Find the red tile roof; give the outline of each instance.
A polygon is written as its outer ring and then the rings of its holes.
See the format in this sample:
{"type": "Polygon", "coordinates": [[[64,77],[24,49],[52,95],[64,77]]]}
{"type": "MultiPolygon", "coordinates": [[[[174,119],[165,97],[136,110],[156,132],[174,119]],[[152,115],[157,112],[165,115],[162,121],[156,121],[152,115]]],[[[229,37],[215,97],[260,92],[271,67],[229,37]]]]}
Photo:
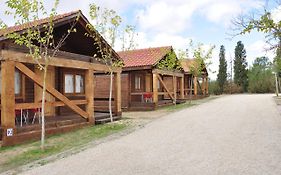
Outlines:
{"type": "Polygon", "coordinates": [[[157,64],[160,60],[172,50],[172,46],[167,46],[163,47],[149,48],[143,49],[139,49],[135,50],[118,52],[119,56],[123,59],[125,65],[123,66],[126,67],[136,67],[149,66],[153,66],[157,64]]]}
{"type": "MultiPolygon", "coordinates": [[[[15,32],[19,32],[29,28],[37,26],[42,25],[49,23],[50,19],[49,17],[47,18],[45,18],[37,20],[20,25],[9,27],[5,29],[0,30],[0,36],[1,36],[15,32]]],[[[71,12],[62,14],[61,14],[54,16],[54,17],[53,21],[56,22],[62,19],[73,16],[79,16],[77,15],[82,14],[80,10],[79,10],[71,12]]]]}

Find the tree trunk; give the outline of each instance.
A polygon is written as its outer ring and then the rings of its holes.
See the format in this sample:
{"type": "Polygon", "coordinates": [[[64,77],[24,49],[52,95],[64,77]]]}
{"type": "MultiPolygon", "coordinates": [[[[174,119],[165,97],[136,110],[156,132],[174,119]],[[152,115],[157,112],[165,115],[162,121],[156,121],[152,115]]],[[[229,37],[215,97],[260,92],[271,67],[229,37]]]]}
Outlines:
{"type": "Polygon", "coordinates": [[[109,100],[109,108],[110,118],[111,122],[113,122],[112,107],[112,93],[113,79],[113,73],[111,70],[110,75],[110,85],[109,100]]]}
{"type": "Polygon", "coordinates": [[[41,150],[44,150],[45,142],[45,104],[46,88],[46,79],[47,75],[48,67],[47,64],[44,69],[43,82],[42,99],[42,101],[41,112],[39,110],[39,116],[40,114],[41,113],[41,129],[42,127],[41,132],[41,150]]]}
{"type": "Polygon", "coordinates": [[[276,96],[279,96],[279,92],[278,81],[277,73],[275,73],[275,80],[276,92],[276,96]]]}

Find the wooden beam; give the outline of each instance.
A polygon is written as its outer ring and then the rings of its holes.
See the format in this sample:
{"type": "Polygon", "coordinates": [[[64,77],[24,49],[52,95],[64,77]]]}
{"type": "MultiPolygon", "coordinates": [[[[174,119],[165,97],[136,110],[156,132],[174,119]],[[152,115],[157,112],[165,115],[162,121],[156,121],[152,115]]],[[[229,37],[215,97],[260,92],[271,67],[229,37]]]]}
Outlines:
{"type": "MultiPolygon", "coordinates": [[[[24,109],[28,109],[41,108],[42,104],[43,103],[16,103],[15,105],[15,109],[18,110],[24,109]]],[[[45,106],[61,107],[66,105],[62,102],[60,101],[57,101],[53,102],[48,102],[44,103],[47,105],[45,106]]],[[[85,100],[71,100],[74,104],[78,105],[82,105],[87,104],[87,101],[85,100]]]]}
{"type": "Polygon", "coordinates": [[[152,72],[153,73],[164,75],[174,76],[179,77],[184,77],[184,73],[171,71],[157,69],[153,69],[152,72]]]}
{"type": "Polygon", "coordinates": [[[184,77],[181,77],[180,80],[180,98],[183,99],[184,99],[184,77]]]}
{"type": "MultiPolygon", "coordinates": [[[[87,113],[80,108],[80,107],[76,105],[70,100],[54,88],[48,84],[46,84],[46,90],[52,95],[60,100],[64,103],[75,112],[82,116],[82,117],[87,118],[89,117],[88,113],[87,113]]],[[[42,87],[43,86],[43,82],[41,78],[38,76],[32,71],[24,65],[22,63],[16,62],[16,67],[23,73],[36,83],[38,85],[42,87]]]]}
{"type": "Polygon", "coordinates": [[[175,99],[172,94],[173,93],[170,93],[169,89],[167,87],[160,76],[157,74],[157,77],[160,82],[163,86],[164,88],[167,92],[170,98],[174,101],[175,101],[175,99]]]}
{"type": "Polygon", "coordinates": [[[8,128],[14,130],[15,126],[15,86],[14,88],[15,82],[15,63],[12,61],[5,61],[1,63],[1,86],[2,84],[1,91],[1,126],[3,129],[3,140],[4,142],[7,135],[7,130],[8,128]]]}
{"type": "Polygon", "coordinates": [[[177,77],[173,76],[173,90],[174,98],[174,102],[176,105],[177,95],[177,77]]]}
{"type": "Polygon", "coordinates": [[[201,86],[202,90],[202,94],[205,95],[205,76],[203,76],[202,79],[202,85],[201,86]]]}
{"type": "Polygon", "coordinates": [[[115,76],[115,96],[114,100],[115,104],[115,114],[119,116],[119,114],[120,116],[122,112],[121,107],[121,99],[122,101],[121,96],[121,73],[116,73],[115,76]]]}
{"type": "Polygon", "coordinates": [[[195,77],[194,76],[193,81],[194,89],[193,87],[194,90],[194,95],[196,96],[198,94],[197,87],[197,77],[195,77]]]}
{"type": "MultiPolygon", "coordinates": [[[[109,67],[103,64],[93,63],[88,62],[80,61],[64,58],[58,57],[53,57],[55,58],[51,58],[49,64],[50,66],[61,67],[69,68],[82,69],[92,69],[96,71],[100,71],[109,72],[109,67]]],[[[7,50],[2,50],[2,60],[9,60],[24,63],[36,64],[36,61],[29,55],[25,53],[7,50]]],[[[112,67],[113,72],[122,72],[122,69],[120,68],[112,67]]],[[[38,62],[44,65],[44,62],[41,60],[38,62]]]]}
{"type": "Polygon", "coordinates": [[[153,73],[153,101],[157,107],[158,105],[158,84],[157,86],[158,82],[158,77],[159,75],[155,73],[153,73]]]}
{"type": "Polygon", "coordinates": [[[88,115],[88,121],[92,123],[95,123],[93,122],[94,120],[94,73],[92,69],[88,69],[90,70],[86,70],[85,77],[85,94],[87,102],[86,107],[86,111],[88,115]]]}

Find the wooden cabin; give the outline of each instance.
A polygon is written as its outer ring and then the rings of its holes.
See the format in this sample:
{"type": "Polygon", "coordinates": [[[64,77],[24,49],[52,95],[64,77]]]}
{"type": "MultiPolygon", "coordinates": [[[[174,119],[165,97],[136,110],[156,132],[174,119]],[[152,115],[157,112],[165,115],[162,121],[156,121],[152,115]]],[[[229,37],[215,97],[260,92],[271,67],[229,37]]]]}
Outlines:
{"type": "Polygon", "coordinates": [[[161,106],[172,105],[181,102],[184,98],[184,75],[181,70],[174,69],[170,70],[165,70],[165,68],[160,69],[158,65],[161,61],[166,59],[169,54],[174,52],[173,48],[170,46],[166,47],[162,47],[142,49],[128,51],[118,52],[118,53],[123,60],[124,61],[124,65],[122,73],[122,106],[123,110],[153,110],[161,106]]]}
{"type": "Polygon", "coordinates": [[[195,59],[184,59],[180,61],[184,72],[184,95],[185,99],[197,99],[205,97],[209,95],[208,88],[208,72],[204,65],[203,64],[204,68],[203,71],[199,74],[201,75],[197,77],[191,74],[191,67],[198,63],[196,63],[195,59]]]}
{"type": "MultiPolygon", "coordinates": [[[[46,135],[65,132],[73,129],[95,124],[95,117],[100,115],[100,113],[96,113],[94,107],[94,100],[96,92],[95,89],[102,85],[100,82],[95,81],[95,74],[109,72],[109,67],[104,64],[93,57],[94,53],[100,56],[96,45],[93,38],[85,37],[85,33],[90,33],[86,26],[89,22],[83,14],[79,11],[54,16],[54,38],[57,39],[66,34],[71,25],[75,23],[76,32],[71,34],[65,41],[56,56],[50,59],[46,85],[47,90],[45,111],[46,135]]],[[[26,31],[28,26],[41,25],[40,31],[44,29],[43,25],[47,25],[50,18],[45,18],[28,24],[11,27],[0,31],[0,41],[1,79],[0,83],[1,91],[1,123],[0,130],[1,132],[0,141],[3,146],[16,144],[30,140],[40,138],[41,130],[41,103],[43,80],[43,72],[39,70],[35,61],[27,53],[27,48],[17,45],[6,37],[6,34],[26,31]]],[[[114,75],[114,86],[115,90],[114,113],[121,116],[121,68],[112,68],[114,75]]],[[[116,60],[121,59],[114,51],[113,56],[116,60]]],[[[107,47],[111,47],[105,42],[107,47]]],[[[103,39],[97,32],[96,34],[103,39]]],[[[42,65],[45,62],[40,61],[42,65]]]]}

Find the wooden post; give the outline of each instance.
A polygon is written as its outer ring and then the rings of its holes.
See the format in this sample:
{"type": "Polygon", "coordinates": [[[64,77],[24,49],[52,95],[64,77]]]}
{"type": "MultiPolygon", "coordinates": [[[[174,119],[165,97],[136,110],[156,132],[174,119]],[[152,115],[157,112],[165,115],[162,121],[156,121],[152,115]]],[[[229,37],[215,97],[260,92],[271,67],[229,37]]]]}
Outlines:
{"type": "Polygon", "coordinates": [[[156,108],[158,105],[158,85],[157,87],[158,81],[158,74],[154,73],[153,74],[153,103],[154,101],[156,108]]]}
{"type": "Polygon", "coordinates": [[[173,103],[176,104],[177,96],[177,77],[173,76],[173,89],[174,99],[173,103]]]}
{"type": "Polygon", "coordinates": [[[184,99],[184,76],[182,77],[180,77],[180,98],[183,99],[184,99]]]}
{"type": "Polygon", "coordinates": [[[201,90],[202,88],[202,94],[205,95],[205,76],[202,76],[202,85],[201,90]]]}
{"type": "Polygon", "coordinates": [[[86,70],[85,77],[85,94],[87,102],[86,107],[86,111],[89,115],[88,121],[94,124],[95,123],[94,116],[94,73],[92,69],[88,69],[90,70],[86,70]]]}
{"type": "Polygon", "coordinates": [[[2,84],[1,91],[1,125],[3,130],[3,134],[2,138],[3,142],[3,145],[9,145],[9,143],[11,139],[15,134],[15,86],[15,65],[14,61],[5,61],[1,63],[1,86],[2,84]]]}
{"type": "Polygon", "coordinates": [[[122,98],[121,100],[121,73],[119,72],[115,74],[115,99],[114,97],[115,104],[115,113],[117,116],[121,116],[122,115],[121,102],[122,98]]]}
{"type": "Polygon", "coordinates": [[[194,90],[194,96],[197,96],[197,77],[195,75],[193,80],[194,90]]]}
{"type": "Polygon", "coordinates": [[[206,76],[206,80],[205,84],[206,82],[205,87],[206,91],[205,89],[206,92],[206,95],[209,95],[209,87],[208,76],[206,76]]]}

